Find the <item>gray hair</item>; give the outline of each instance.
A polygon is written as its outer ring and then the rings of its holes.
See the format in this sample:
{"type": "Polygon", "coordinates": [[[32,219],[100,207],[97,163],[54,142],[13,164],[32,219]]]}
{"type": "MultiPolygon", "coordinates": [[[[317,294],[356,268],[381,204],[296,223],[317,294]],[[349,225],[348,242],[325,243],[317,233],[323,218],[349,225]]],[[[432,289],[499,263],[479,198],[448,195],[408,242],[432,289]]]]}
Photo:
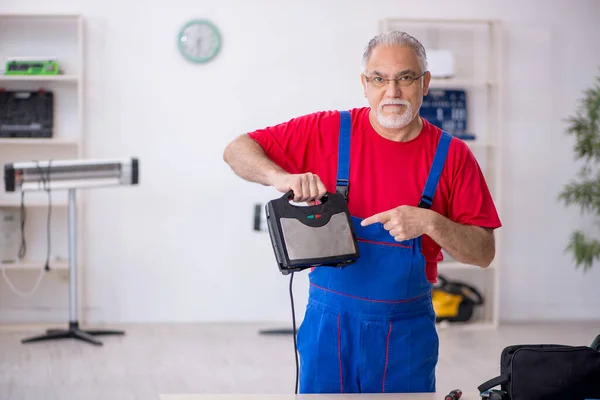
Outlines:
{"type": "Polygon", "coordinates": [[[412,48],[415,52],[419,61],[419,65],[422,71],[421,72],[425,71],[428,67],[426,53],[425,49],[421,43],[417,39],[405,32],[399,31],[390,31],[392,32],[381,33],[370,40],[363,54],[362,65],[363,72],[366,72],[366,65],[373,50],[379,45],[391,45],[406,46],[412,48]]]}

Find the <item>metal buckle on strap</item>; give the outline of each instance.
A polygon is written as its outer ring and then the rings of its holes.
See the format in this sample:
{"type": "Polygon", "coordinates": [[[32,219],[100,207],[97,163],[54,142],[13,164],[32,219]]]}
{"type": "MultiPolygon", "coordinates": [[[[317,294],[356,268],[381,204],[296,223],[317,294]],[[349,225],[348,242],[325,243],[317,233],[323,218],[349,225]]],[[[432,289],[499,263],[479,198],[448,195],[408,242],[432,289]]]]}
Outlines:
{"type": "Polygon", "coordinates": [[[348,200],[349,186],[348,182],[350,182],[346,179],[338,179],[336,185],[336,191],[337,193],[342,195],[346,201],[348,200]]]}
{"type": "Polygon", "coordinates": [[[418,205],[418,207],[427,209],[431,208],[432,203],[432,199],[427,196],[422,196],[420,201],[418,205]]]}

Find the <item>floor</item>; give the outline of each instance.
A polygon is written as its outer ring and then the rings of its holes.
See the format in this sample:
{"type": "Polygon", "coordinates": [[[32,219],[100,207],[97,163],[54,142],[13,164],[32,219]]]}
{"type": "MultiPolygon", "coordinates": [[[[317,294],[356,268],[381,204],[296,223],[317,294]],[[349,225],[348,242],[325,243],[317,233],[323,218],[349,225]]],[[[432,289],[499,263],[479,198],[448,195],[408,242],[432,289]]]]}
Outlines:
{"type": "MultiPolygon", "coordinates": [[[[173,393],[293,393],[295,380],[295,363],[292,336],[266,336],[257,334],[260,329],[277,327],[254,324],[198,324],[194,325],[127,326],[125,337],[103,337],[104,346],[98,347],[70,340],[21,344],[20,339],[40,333],[39,327],[35,330],[14,327],[0,328],[0,400],[82,400],[106,399],[117,400],[158,400],[158,394],[173,393]]],[[[498,330],[465,331],[440,327],[440,358],[437,371],[438,390],[443,391],[459,388],[465,391],[474,391],[480,383],[498,374],[500,351],[507,345],[522,343],[554,343],[578,345],[590,345],[595,336],[600,333],[600,321],[596,323],[573,323],[501,326],[498,330]]]]}

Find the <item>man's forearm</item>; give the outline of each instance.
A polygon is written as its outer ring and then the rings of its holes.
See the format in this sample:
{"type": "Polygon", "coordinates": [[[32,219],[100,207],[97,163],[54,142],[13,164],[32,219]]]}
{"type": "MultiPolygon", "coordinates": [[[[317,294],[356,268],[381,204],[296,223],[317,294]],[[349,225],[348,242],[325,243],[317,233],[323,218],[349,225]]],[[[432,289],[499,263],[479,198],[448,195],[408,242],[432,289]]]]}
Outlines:
{"type": "Polygon", "coordinates": [[[225,150],[223,156],[224,161],[230,166],[235,174],[248,181],[262,184],[269,187],[272,183],[272,178],[274,174],[286,171],[268,158],[259,144],[246,135],[241,135],[228,145],[225,150]]]}
{"type": "Polygon", "coordinates": [[[439,214],[436,213],[432,215],[431,223],[428,226],[425,233],[446,251],[455,259],[460,262],[479,266],[485,268],[490,265],[495,256],[495,241],[493,231],[481,227],[464,225],[458,224],[439,214]]]}

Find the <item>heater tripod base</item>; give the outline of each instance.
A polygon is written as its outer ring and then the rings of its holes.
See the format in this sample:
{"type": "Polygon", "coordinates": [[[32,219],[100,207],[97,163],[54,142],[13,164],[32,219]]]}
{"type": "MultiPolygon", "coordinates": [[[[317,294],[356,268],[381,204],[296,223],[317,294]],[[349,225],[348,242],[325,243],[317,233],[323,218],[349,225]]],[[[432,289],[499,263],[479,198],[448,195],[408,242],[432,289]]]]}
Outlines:
{"type": "Polygon", "coordinates": [[[291,335],[295,334],[293,329],[282,328],[280,329],[269,329],[261,330],[260,329],[259,334],[264,335],[291,335]]]}
{"type": "Polygon", "coordinates": [[[94,336],[107,335],[124,335],[125,331],[109,330],[83,330],[79,328],[78,322],[71,322],[68,329],[48,329],[45,334],[24,339],[20,342],[27,343],[50,340],[65,339],[75,339],[99,346],[102,346],[102,342],[94,338],[94,336]]]}

